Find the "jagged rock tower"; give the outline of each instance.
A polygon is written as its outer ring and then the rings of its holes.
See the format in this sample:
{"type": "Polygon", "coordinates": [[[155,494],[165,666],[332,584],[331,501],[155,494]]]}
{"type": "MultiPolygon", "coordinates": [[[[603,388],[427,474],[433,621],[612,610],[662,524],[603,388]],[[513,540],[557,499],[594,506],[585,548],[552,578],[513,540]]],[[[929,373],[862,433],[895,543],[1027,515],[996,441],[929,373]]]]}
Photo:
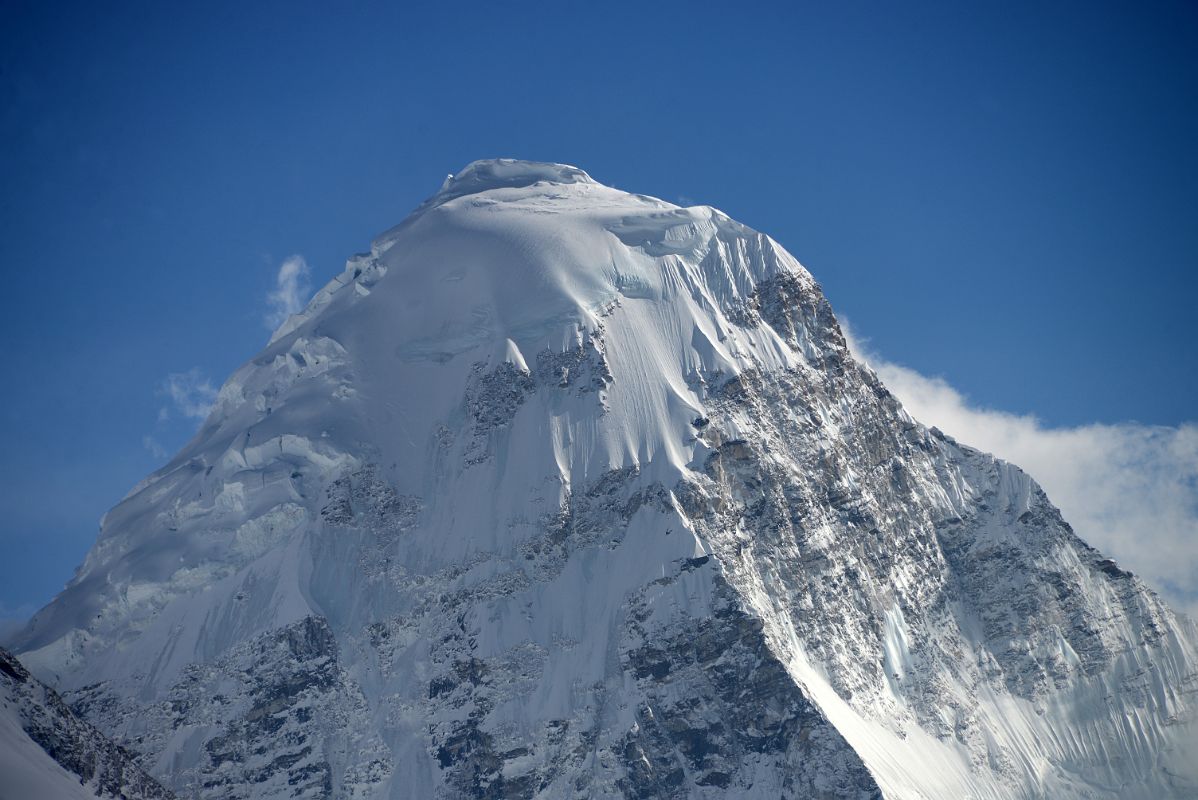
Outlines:
{"type": "Polygon", "coordinates": [[[870,370],[854,361],[818,284],[779,244],[708,207],[685,208],[603,186],[573,166],[500,160],[473,163],[345,269],[224,385],[214,411],[191,443],[106,515],[98,542],[68,588],[34,619],[17,645],[23,660],[181,797],[512,798],[1149,798],[1195,796],[1196,632],[1136,579],[1079,540],[1028,475],[914,422],[870,370]]]}

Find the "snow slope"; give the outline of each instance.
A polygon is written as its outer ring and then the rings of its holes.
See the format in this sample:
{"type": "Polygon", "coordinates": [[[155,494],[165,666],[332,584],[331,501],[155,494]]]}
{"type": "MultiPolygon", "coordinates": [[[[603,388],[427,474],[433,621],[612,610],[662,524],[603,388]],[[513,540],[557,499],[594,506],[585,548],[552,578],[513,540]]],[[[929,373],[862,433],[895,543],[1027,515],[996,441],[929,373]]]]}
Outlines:
{"type": "Polygon", "coordinates": [[[26,800],[39,797],[58,798],[65,800],[96,800],[97,796],[83,785],[77,776],[67,771],[56,762],[23,731],[12,707],[0,708],[0,797],[4,800],[26,800]]]}
{"type": "Polygon", "coordinates": [[[709,207],[684,208],[603,186],[573,166],[501,160],[474,162],[337,276],[223,387],[213,412],[191,443],[106,515],[98,542],[68,588],[32,620],[18,644],[23,659],[185,796],[492,797],[1181,797],[1194,795],[1196,631],[1139,582],[1081,542],[1026,474],[915,423],[868,369],[854,362],[817,283],[780,245],[709,207]]]}

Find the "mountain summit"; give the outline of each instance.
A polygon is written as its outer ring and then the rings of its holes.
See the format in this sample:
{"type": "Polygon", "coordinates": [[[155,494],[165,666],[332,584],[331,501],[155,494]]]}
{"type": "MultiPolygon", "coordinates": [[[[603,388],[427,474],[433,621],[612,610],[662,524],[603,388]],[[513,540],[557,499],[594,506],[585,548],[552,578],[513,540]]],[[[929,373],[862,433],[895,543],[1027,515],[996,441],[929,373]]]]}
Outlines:
{"type": "Polygon", "coordinates": [[[602,186],[576,167],[499,159],[470,164],[403,223],[382,235],[277,331],[267,348],[229,378],[201,431],[171,462],[142,482],[105,517],[98,541],[70,585],[30,622],[15,649],[27,665],[180,797],[509,798],[1163,798],[1197,793],[1198,633],[1134,577],[1081,541],[1026,473],[913,421],[870,370],[852,359],[831,309],[811,275],[777,243],[706,206],[686,208],[602,186]]]}

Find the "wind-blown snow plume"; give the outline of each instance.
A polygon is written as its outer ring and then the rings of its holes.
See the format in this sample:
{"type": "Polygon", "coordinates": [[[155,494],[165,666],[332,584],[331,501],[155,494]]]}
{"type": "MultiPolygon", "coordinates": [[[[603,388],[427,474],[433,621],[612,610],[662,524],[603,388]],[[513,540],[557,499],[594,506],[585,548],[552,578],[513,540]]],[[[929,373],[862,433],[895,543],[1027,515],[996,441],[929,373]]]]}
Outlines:
{"type": "Polygon", "coordinates": [[[309,276],[310,270],[304,258],[300,255],[293,255],[284,260],[276,276],[276,288],[267,295],[267,303],[269,310],[264,319],[265,326],[273,331],[289,317],[302,309],[310,292],[309,276]]]}
{"type": "Polygon", "coordinates": [[[961,441],[1022,466],[1042,485],[1080,535],[1161,589],[1176,606],[1198,616],[1198,425],[1189,422],[1176,427],[1122,423],[1053,428],[1033,417],[978,407],[943,379],[928,376],[886,360],[849,333],[849,343],[856,357],[869,364],[915,419],[937,427],[961,441]]]}

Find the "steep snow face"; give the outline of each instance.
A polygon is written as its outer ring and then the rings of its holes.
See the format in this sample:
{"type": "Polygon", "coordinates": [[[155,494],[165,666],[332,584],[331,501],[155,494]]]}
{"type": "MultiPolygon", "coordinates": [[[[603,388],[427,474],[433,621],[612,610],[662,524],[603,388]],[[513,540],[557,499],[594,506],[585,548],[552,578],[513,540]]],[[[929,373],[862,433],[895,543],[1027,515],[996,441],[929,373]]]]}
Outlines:
{"type": "MultiPolygon", "coordinates": [[[[806,273],[776,245],[708,208],[683,209],[597,185],[575,168],[490,161],[470,166],[407,222],[385,235],[318,294],[307,311],[286,323],[270,347],[226,382],[210,418],[189,446],[106,516],[99,542],[66,594],[32,625],[26,648],[69,645],[60,659],[88,655],[90,675],[97,676],[92,639],[105,654],[112,635],[123,641],[110,668],[116,676],[151,663],[168,678],[193,659],[216,655],[248,632],[269,629],[309,613],[291,533],[308,529],[332,481],[372,464],[397,493],[422,506],[423,528],[435,531],[421,549],[421,569],[446,568],[501,545],[517,546],[524,535],[495,522],[526,515],[531,497],[555,511],[576,481],[585,484],[612,470],[643,466],[662,482],[675,482],[695,457],[691,423],[703,406],[690,384],[710,372],[734,373],[762,358],[781,368],[803,362],[772,330],[737,330],[720,309],[745,306],[758,282],[788,269],[815,288],[806,273]],[[162,661],[157,638],[141,636],[141,624],[176,627],[159,613],[175,597],[200,592],[224,605],[229,593],[214,584],[252,564],[265,581],[287,573],[266,605],[248,603],[224,624],[183,624],[186,637],[204,632],[204,640],[174,642],[169,662],[162,661]],[[623,375],[614,382],[610,360],[619,359],[623,375]]],[[[192,600],[179,613],[208,614],[192,600]]],[[[703,551],[693,540],[683,554],[703,551]]]]}
{"type": "Polygon", "coordinates": [[[25,660],[67,690],[80,712],[141,754],[144,766],[194,796],[497,797],[1013,797],[1157,797],[1193,793],[1195,632],[1134,578],[1080,542],[1026,474],[917,425],[849,351],[814,279],[778,244],[707,207],[684,208],[603,186],[572,166],[500,160],[473,163],[336,277],[223,387],[213,412],[190,445],[106,515],[99,540],[70,586],[31,622],[19,644],[25,660]]]}

